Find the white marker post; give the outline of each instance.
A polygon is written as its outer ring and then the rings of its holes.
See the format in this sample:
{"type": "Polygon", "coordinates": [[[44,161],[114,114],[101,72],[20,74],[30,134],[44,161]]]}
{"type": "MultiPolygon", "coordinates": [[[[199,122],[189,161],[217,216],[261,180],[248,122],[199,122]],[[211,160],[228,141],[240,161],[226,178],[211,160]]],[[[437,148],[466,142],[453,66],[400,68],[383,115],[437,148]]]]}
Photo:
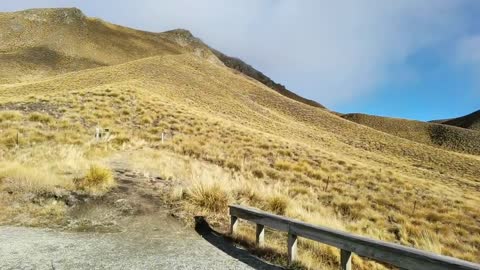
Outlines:
{"type": "Polygon", "coordinates": [[[100,137],[100,128],[98,127],[96,127],[95,132],[95,139],[98,141],[100,137]]]}

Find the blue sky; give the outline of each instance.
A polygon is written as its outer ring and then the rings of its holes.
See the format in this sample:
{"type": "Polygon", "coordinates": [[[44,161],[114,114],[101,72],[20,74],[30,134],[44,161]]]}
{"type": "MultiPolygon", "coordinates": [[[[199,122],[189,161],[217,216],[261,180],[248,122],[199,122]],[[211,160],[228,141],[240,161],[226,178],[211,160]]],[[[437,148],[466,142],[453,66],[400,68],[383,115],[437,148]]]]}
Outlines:
{"type": "Polygon", "coordinates": [[[446,118],[463,115],[480,109],[480,1],[454,0],[410,0],[394,1],[372,0],[303,0],[242,0],[178,0],[174,1],[144,0],[129,1],[57,0],[18,0],[0,2],[0,11],[11,11],[37,7],[79,7],[89,16],[98,17],[111,22],[149,31],[159,32],[176,28],[186,28],[212,46],[227,54],[241,58],[298,94],[317,101],[336,111],[345,112],[357,112],[423,120],[446,118]]]}

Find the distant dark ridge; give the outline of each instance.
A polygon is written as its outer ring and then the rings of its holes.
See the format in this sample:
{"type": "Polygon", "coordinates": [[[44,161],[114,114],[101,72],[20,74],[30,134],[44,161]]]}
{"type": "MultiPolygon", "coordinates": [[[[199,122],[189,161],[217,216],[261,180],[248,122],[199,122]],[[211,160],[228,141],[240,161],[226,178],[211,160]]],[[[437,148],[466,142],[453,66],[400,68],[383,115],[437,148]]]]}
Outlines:
{"type": "Polygon", "coordinates": [[[480,131],[480,110],[478,110],[472,113],[461,117],[449,119],[430,121],[434,123],[439,123],[447,125],[460,127],[469,129],[478,130],[480,131]]]}
{"type": "Polygon", "coordinates": [[[413,141],[454,151],[477,155],[480,155],[480,133],[479,131],[435,123],[377,116],[354,113],[342,115],[343,118],[375,129],[393,135],[413,141]]]}
{"type": "Polygon", "coordinates": [[[283,95],[294,100],[307,104],[314,107],[325,108],[324,106],[312,100],[304,98],[298,95],[287,89],[282,85],[277,83],[262,73],[240,59],[228,56],[214,49],[211,49],[214,54],[228,67],[236,70],[258,81],[274,90],[283,95]]]}

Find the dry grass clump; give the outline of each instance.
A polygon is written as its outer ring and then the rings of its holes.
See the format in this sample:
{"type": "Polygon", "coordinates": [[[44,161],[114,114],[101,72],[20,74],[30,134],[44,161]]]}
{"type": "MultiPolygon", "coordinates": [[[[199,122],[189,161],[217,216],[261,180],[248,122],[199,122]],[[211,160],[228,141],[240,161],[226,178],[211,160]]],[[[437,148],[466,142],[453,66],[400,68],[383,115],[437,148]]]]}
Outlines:
{"type": "Polygon", "coordinates": [[[56,188],[69,188],[70,184],[68,180],[57,175],[51,172],[45,167],[34,167],[30,165],[17,162],[4,162],[0,162],[0,183],[2,187],[12,192],[30,192],[38,194],[49,193],[53,193],[56,188]]]}
{"type": "Polygon", "coordinates": [[[90,162],[86,157],[85,150],[81,146],[48,144],[39,144],[28,148],[24,146],[4,152],[0,149],[0,186],[0,223],[39,226],[39,225],[54,226],[63,222],[68,208],[58,197],[75,190],[74,178],[83,175],[87,169],[90,162]]]}
{"type": "Polygon", "coordinates": [[[206,185],[202,183],[198,183],[192,187],[187,189],[187,197],[193,205],[201,207],[214,212],[220,212],[225,211],[228,205],[229,201],[229,194],[217,183],[210,185],[206,185]]]}
{"type": "Polygon", "coordinates": [[[284,215],[288,206],[289,200],[285,196],[276,194],[268,198],[267,203],[267,210],[277,214],[280,215],[284,215]]]}
{"type": "Polygon", "coordinates": [[[107,191],[116,184],[114,180],[112,171],[108,168],[97,165],[91,165],[84,177],[75,179],[74,181],[75,185],[78,189],[84,190],[93,194],[101,194],[107,191]]]}
{"type": "Polygon", "coordinates": [[[28,117],[29,121],[38,122],[45,124],[52,122],[52,117],[47,114],[46,114],[35,112],[36,113],[31,113],[28,117]]]}
{"type": "Polygon", "coordinates": [[[1,134],[0,141],[0,146],[3,146],[8,148],[12,148],[18,145],[19,142],[18,137],[18,131],[14,129],[5,129],[0,131],[0,136],[1,134]]]}
{"type": "Polygon", "coordinates": [[[12,121],[17,121],[21,119],[22,119],[23,115],[20,112],[16,111],[0,111],[0,124],[1,122],[12,121]]]}
{"type": "Polygon", "coordinates": [[[443,246],[440,241],[440,237],[441,238],[438,234],[427,231],[422,231],[418,238],[417,239],[417,246],[425,250],[439,254],[442,254],[443,250],[443,246]]]}

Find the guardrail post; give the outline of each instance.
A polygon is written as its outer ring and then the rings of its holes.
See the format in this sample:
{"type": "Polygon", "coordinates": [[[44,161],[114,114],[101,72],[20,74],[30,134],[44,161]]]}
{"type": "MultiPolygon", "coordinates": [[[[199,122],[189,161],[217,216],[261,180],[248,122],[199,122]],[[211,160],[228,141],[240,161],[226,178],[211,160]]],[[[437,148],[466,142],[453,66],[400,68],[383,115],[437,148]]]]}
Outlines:
{"type": "Polygon", "coordinates": [[[238,226],[238,218],[235,216],[231,216],[230,230],[230,234],[233,236],[236,231],[236,230],[238,226]]]}
{"type": "Polygon", "coordinates": [[[341,265],[341,270],[350,270],[352,269],[351,264],[352,257],[352,253],[349,251],[341,249],[341,265]]]}
{"type": "Polygon", "coordinates": [[[257,247],[263,247],[264,245],[264,240],[265,230],[264,225],[258,224],[256,224],[256,243],[257,247]]]}
{"type": "Polygon", "coordinates": [[[289,232],[288,235],[288,264],[291,265],[296,259],[297,261],[297,235],[293,234],[289,232]]]}

